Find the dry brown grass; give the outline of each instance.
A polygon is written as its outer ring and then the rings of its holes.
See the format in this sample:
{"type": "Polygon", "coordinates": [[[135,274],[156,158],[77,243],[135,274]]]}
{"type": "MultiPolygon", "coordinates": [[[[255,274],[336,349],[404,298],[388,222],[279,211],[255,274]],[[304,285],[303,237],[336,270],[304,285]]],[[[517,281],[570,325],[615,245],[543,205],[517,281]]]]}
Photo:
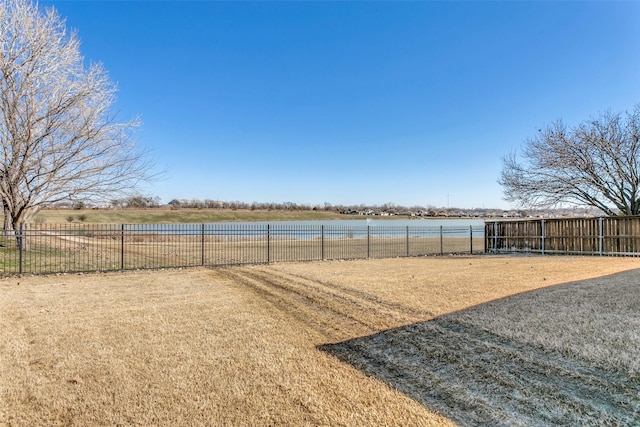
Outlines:
{"type": "MultiPolygon", "coordinates": [[[[640,266],[640,260],[623,258],[508,257],[478,256],[319,262],[207,270],[180,270],[2,279],[0,283],[0,425],[393,425],[516,424],[541,424],[559,412],[585,409],[561,391],[553,395],[562,405],[539,410],[517,403],[535,397],[542,406],[550,403],[538,395],[524,397],[505,409],[504,392],[516,396],[532,381],[527,371],[547,368],[551,388],[564,381],[577,388],[585,378],[607,391],[602,396],[627,398],[624,409],[631,418],[616,418],[623,426],[639,416],[637,351],[640,304],[635,272],[605,277],[640,266]],[[597,280],[553,286],[593,278],[597,280]],[[618,379],[626,377],[628,390],[618,379]]],[[[604,402],[602,408],[615,411],[615,404],[604,402]]]]}

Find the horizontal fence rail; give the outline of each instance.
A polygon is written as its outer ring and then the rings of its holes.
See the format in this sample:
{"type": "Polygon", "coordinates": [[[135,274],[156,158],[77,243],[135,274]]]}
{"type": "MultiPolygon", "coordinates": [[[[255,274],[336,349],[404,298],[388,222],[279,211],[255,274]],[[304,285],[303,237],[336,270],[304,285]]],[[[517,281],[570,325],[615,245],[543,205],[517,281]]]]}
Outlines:
{"type": "Polygon", "coordinates": [[[485,222],[485,246],[489,252],[500,253],[519,253],[564,254],[614,256],[640,256],[640,217],[636,216],[618,217],[544,219],[530,220],[485,222]]]}
{"type": "Polygon", "coordinates": [[[5,233],[0,240],[0,274],[46,274],[55,273],[236,265],[280,262],[402,257],[461,253],[471,254],[485,252],[484,226],[455,227],[395,226],[367,226],[211,223],[213,224],[158,224],[154,225],[122,224],[113,225],[69,224],[54,225],[44,224],[23,225],[17,230],[5,233]]]}

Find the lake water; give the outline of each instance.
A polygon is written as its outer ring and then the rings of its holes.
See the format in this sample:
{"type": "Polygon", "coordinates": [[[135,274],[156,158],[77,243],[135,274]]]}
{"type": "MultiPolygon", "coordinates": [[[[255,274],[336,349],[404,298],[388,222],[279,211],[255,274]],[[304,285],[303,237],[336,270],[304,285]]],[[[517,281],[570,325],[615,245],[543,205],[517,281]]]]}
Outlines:
{"type": "Polygon", "coordinates": [[[484,234],[484,220],[463,218],[449,219],[440,218],[436,219],[409,219],[399,220],[362,218],[362,219],[311,221],[220,222],[203,224],[155,224],[143,225],[137,224],[124,226],[126,230],[135,232],[167,234],[196,235],[203,233],[207,235],[258,237],[271,236],[293,237],[299,239],[313,239],[322,237],[331,238],[378,236],[393,237],[413,236],[420,237],[439,236],[440,233],[453,237],[468,237],[472,232],[475,238],[484,234]]]}

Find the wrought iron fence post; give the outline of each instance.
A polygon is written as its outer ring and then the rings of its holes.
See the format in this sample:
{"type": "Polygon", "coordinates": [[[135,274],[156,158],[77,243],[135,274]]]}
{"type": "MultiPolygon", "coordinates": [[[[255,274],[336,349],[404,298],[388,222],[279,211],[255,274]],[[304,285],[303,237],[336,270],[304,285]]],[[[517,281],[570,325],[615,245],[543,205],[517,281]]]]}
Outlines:
{"type": "Polygon", "coordinates": [[[470,253],[472,256],[473,252],[473,226],[471,225],[469,226],[470,232],[470,253]]]}
{"type": "Polygon", "coordinates": [[[497,245],[498,247],[498,223],[496,220],[494,223],[494,246],[493,250],[494,254],[497,254],[498,250],[497,245]]]}
{"type": "Polygon", "coordinates": [[[370,227],[371,226],[367,225],[367,258],[370,258],[370,227]]]}
{"type": "Polygon", "coordinates": [[[124,271],[125,251],[125,225],[121,223],[121,233],[120,231],[121,237],[121,265],[120,269],[124,271]]]}
{"type": "Polygon", "coordinates": [[[201,224],[201,266],[205,265],[205,223],[201,224]]]}
{"type": "Polygon", "coordinates": [[[321,225],[321,258],[324,262],[325,256],[325,251],[324,232],[324,225],[321,225]]]}
{"type": "Polygon", "coordinates": [[[24,234],[23,236],[24,226],[23,228],[24,223],[20,223],[19,229],[18,232],[18,237],[17,242],[18,240],[19,258],[19,274],[23,274],[23,242],[24,234]]]}
{"type": "Polygon", "coordinates": [[[409,243],[409,226],[406,226],[406,256],[408,257],[410,256],[409,243]]]}
{"type": "Polygon", "coordinates": [[[443,247],[443,227],[441,224],[440,229],[440,255],[442,255],[444,254],[443,247]]]}
{"type": "Polygon", "coordinates": [[[270,224],[267,224],[267,264],[271,263],[270,262],[270,224]]]}

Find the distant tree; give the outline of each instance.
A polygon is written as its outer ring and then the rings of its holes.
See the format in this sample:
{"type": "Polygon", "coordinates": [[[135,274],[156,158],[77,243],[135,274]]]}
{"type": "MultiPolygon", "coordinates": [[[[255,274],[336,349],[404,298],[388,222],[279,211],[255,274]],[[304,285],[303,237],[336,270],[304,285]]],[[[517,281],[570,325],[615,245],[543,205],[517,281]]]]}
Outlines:
{"type": "Polygon", "coordinates": [[[29,222],[38,210],[60,201],[80,198],[87,201],[103,200],[115,193],[126,193],[135,188],[140,181],[149,178],[150,166],[143,153],[136,149],[131,133],[138,125],[137,121],[119,122],[110,110],[115,98],[116,89],[100,64],[87,65],[80,53],[80,44],[76,34],[67,32],[64,22],[52,8],[44,11],[28,0],[5,0],[0,2],[0,195],[5,216],[5,230],[15,230],[21,222],[29,222]]]}
{"type": "Polygon", "coordinates": [[[110,201],[110,205],[114,208],[118,208],[122,206],[122,200],[120,199],[113,199],[110,201]]]}
{"type": "Polygon", "coordinates": [[[127,198],[123,200],[123,204],[125,208],[152,208],[160,206],[160,201],[159,197],[146,196],[142,195],[134,195],[127,198]]]}
{"type": "Polygon", "coordinates": [[[147,202],[148,202],[147,198],[141,195],[135,195],[137,196],[132,196],[125,199],[124,203],[126,208],[143,208],[147,207],[147,202]]]}
{"type": "Polygon", "coordinates": [[[169,202],[168,201],[168,205],[175,209],[180,208],[181,206],[181,201],[177,199],[174,199],[169,202]]]}
{"type": "Polygon", "coordinates": [[[640,215],[640,103],[632,111],[625,114],[604,113],[595,119],[588,120],[573,128],[569,128],[559,120],[543,129],[533,138],[526,140],[520,160],[515,152],[503,157],[501,176],[498,182],[503,186],[506,200],[518,203],[522,206],[544,208],[556,206],[562,203],[570,203],[598,208],[608,215],[640,215]]]}

